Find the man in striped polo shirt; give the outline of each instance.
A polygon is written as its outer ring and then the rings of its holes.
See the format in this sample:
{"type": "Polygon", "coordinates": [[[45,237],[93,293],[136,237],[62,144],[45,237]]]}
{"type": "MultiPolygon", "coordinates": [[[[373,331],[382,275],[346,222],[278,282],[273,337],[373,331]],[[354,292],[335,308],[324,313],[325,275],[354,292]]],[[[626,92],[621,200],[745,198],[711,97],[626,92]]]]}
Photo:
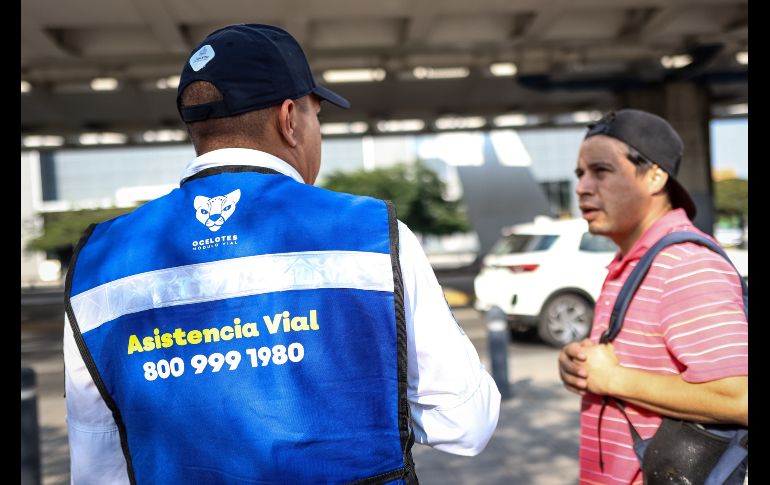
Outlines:
{"type": "Polygon", "coordinates": [[[623,400],[628,417],[644,440],[655,434],[664,416],[705,423],[737,423],[748,426],[748,326],[745,318],[739,277],[728,262],[707,248],[689,242],[670,246],[656,257],[649,272],[630,305],[621,331],[612,344],[597,345],[600,335],[608,328],[611,312],[620,288],[645,252],[664,235],[676,231],[700,232],[691,222],[696,210],[692,199],[676,179],[683,149],[681,138],[665,120],[647,112],[628,109],[612,112],[590,127],[581,147],[576,172],[580,208],[591,233],[606,235],[621,248],[611,264],[598,301],[590,339],[565,345],[559,356],[560,375],[567,389],[583,396],[581,409],[580,484],[642,484],[642,475],[626,418],[614,404],[608,404],[599,422],[604,395],[623,400]]]}

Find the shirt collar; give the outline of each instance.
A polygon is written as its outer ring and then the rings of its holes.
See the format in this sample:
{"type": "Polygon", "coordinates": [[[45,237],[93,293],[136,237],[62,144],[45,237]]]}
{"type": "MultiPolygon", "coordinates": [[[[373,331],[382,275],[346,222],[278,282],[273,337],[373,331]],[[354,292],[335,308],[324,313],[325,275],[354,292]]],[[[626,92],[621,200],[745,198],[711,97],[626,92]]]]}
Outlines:
{"type": "Polygon", "coordinates": [[[609,278],[614,278],[618,276],[629,262],[640,259],[648,249],[665,235],[678,230],[687,230],[694,227],[683,209],[677,208],[666,213],[651,225],[634,244],[626,254],[622,256],[619,251],[607,267],[609,278]]]}
{"type": "Polygon", "coordinates": [[[304,181],[295,168],[279,158],[271,154],[259,150],[242,148],[225,148],[208,152],[188,162],[179,180],[183,180],[203,170],[208,168],[232,165],[243,165],[268,168],[275,170],[296,180],[297,182],[304,183],[304,181]]]}

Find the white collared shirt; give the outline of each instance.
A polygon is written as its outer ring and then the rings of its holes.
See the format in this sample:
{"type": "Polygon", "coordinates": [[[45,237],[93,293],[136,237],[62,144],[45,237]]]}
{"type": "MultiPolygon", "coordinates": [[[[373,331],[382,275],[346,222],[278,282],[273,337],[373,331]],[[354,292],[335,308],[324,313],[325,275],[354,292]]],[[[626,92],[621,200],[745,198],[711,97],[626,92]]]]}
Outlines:
{"type": "MultiPolygon", "coordinates": [[[[454,319],[431,267],[417,239],[405,224],[398,220],[399,238],[399,254],[404,286],[408,360],[407,395],[416,442],[453,454],[472,456],[482,452],[497,426],[501,396],[493,380],[481,364],[475,348],[454,319]]],[[[129,483],[117,428],[111,413],[102,399],[85,366],[65,316],[64,350],[66,398],[72,484],[96,484],[129,483]]],[[[298,172],[286,162],[268,153],[249,149],[229,148],[209,152],[191,161],[184,170],[181,179],[189,177],[204,169],[229,165],[246,165],[270,168],[304,183],[298,172]]]]}
{"type": "Polygon", "coordinates": [[[276,156],[262,151],[242,148],[227,148],[212,151],[204,154],[189,162],[185,168],[179,180],[183,180],[192,176],[205,169],[219,167],[226,165],[242,165],[260,167],[272,169],[277,171],[292,178],[298,182],[304,183],[304,181],[296,169],[276,156]]]}

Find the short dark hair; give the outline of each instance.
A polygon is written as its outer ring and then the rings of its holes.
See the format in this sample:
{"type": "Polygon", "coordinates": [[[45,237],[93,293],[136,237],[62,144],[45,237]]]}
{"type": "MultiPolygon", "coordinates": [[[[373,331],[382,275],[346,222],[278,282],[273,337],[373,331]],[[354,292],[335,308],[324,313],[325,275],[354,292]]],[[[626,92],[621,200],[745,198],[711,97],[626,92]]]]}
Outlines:
{"type": "MultiPolygon", "coordinates": [[[[196,149],[207,143],[218,142],[236,147],[248,142],[258,141],[262,139],[272,112],[277,107],[270,107],[262,109],[250,111],[229,117],[211,118],[207,120],[185,123],[192,142],[196,149]]],[[[185,88],[180,97],[180,106],[194,106],[218,101],[223,99],[222,93],[211,83],[204,81],[195,81],[185,88]]]]}
{"type": "Polygon", "coordinates": [[[626,156],[636,167],[637,175],[642,175],[646,173],[655,163],[648,159],[637,150],[629,145],[627,145],[628,152],[626,156]]]}
{"type": "MultiPolygon", "coordinates": [[[[627,145],[628,152],[626,156],[636,168],[636,173],[640,176],[646,174],[652,167],[655,163],[642,155],[639,151],[632,147],[627,145]]],[[[671,193],[669,189],[672,176],[669,175],[669,177],[664,188],[665,192],[670,195],[671,193]]]]}

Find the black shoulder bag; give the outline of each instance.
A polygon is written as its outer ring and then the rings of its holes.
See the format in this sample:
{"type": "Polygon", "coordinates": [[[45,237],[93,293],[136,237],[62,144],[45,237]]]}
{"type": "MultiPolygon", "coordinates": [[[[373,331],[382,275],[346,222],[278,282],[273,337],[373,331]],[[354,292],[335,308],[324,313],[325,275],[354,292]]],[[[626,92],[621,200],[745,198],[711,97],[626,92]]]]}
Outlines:
{"type": "MultiPolygon", "coordinates": [[[[616,399],[605,397],[604,407],[608,401],[614,402],[627,420],[634,443],[634,450],[640,464],[645,485],[673,484],[692,485],[739,485],[743,483],[748,464],[748,428],[737,425],[721,425],[703,424],[671,418],[664,416],[660,427],[654,436],[643,441],[625,412],[623,403],[616,399]]],[[[609,343],[617,336],[622,327],[624,318],[633,297],[648,271],[656,255],[667,246],[684,242],[692,242],[706,247],[719,254],[732,264],[722,249],[710,240],[696,233],[684,232],[674,232],[665,236],[648,250],[631,273],[620,291],[612,311],[609,327],[601,336],[600,343],[609,343]]],[[[745,315],[748,321],[748,291],[746,283],[741,276],[745,315]]]]}

